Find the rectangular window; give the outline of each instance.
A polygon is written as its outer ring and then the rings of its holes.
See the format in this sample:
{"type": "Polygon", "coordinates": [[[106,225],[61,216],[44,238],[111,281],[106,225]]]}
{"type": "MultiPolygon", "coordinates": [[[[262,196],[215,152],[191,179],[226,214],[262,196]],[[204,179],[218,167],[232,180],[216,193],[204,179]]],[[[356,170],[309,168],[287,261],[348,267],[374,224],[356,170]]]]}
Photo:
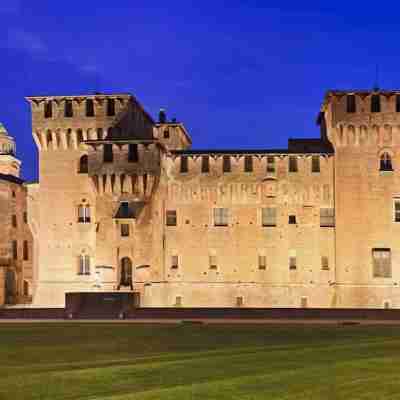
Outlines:
{"type": "Polygon", "coordinates": [[[113,99],[107,99],[107,116],[114,116],[115,114],[115,100],[113,99]]]}
{"type": "Polygon", "coordinates": [[[391,255],[391,249],[387,248],[376,248],[372,250],[373,266],[373,277],[380,278],[392,278],[391,255]]]}
{"type": "Polygon", "coordinates": [[[244,172],[253,172],[253,157],[251,156],[245,156],[244,161],[244,172]]]}
{"type": "Polygon", "coordinates": [[[18,259],[18,245],[16,240],[12,241],[12,249],[13,259],[16,260],[18,259]]]}
{"type": "Polygon", "coordinates": [[[228,226],[229,220],[229,209],[227,208],[215,208],[213,209],[214,217],[214,226],[228,226]]]}
{"type": "Polygon", "coordinates": [[[243,301],[243,297],[239,296],[241,297],[236,297],[236,307],[242,307],[244,303],[243,301]]]}
{"type": "Polygon", "coordinates": [[[68,118],[71,117],[73,117],[73,105],[72,100],[66,100],[65,103],[64,116],[68,118]]]}
{"type": "Polygon", "coordinates": [[[86,116],[89,117],[93,117],[95,116],[94,107],[94,103],[92,99],[87,99],[86,102],[86,116]]]}
{"type": "Polygon", "coordinates": [[[25,240],[23,242],[23,260],[27,261],[28,259],[29,261],[29,253],[28,242],[29,241],[25,240]]]}
{"type": "Polygon", "coordinates": [[[179,260],[178,255],[174,255],[172,256],[171,257],[171,269],[178,269],[179,265],[179,260]]]}
{"type": "Polygon", "coordinates": [[[294,215],[289,215],[289,219],[288,223],[291,224],[296,224],[296,216],[294,215]]]}
{"type": "Polygon", "coordinates": [[[289,159],[289,172],[298,172],[298,168],[297,157],[294,156],[290,156],[289,159]]]}
{"type": "Polygon", "coordinates": [[[46,101],[44,105],[44,118],[52,118],[52,101],[46,101]]]}
{"type": "Polygon", "coordinates": [[[104,144],[103,151],[103,162],[108,163],[114,162],[113,161],[113,149],[112,144],[104,144]]]}
{"type": "Polygon", "coordinates": [[[394,199],[394,222],[400,222],[400,199],[394,199]]]}
{"type": "Polygon", "coordinates": [[[209,160],[209,156],[202,156],[201,171],[203,173],[209,173],[210,167],[209,160]]]}
{"type": "Polygon", "coordinates": [[[217,263],[217,256],[214,255],[210,255],[209,258],[209,269],[216,270],[218,268],[217,263]]]}
{"type": "Polygon", "coordinates": [[[181,307],[182,305],[182,297],[180,296],[176,296],[175,301],[175,307],[181,307]]]}
{"type": "Polygon", "coordinates": [[[273,156],[268,156],[267,159],[267,173],[275,173],[276,169],[275,168],[275,157],[273,156]]]}
{"type": "Polygon", "coordinates": [[[396,112],[400,112],[400,96],[398,93],[396,96],[396,112]]]}
{"type": "Polygon", "coordinates": [[[355,113],[356,111],[356,99],[355,95],[347,95],[347,113],[355,113]]]}
{"type": "Polygon", "coordinates": [[[180,161],[180,172],[183,173],[187,173],[188,171],[188,157],[186,156],[181,156],[180,161]]]}
{"type": "Polygon", "coordinates": [[[130,225],[128,224],[121,224],[121,237],[129,237],[130,235],[130,225]]]}
{"type": "Polygon", "coordinates": [[[28,222],[28,218],[26,210],[23,214],[23,221],[26,225],[28,222]]]}
{"type": "Polygon", "coordinates": [[[329,270],[329,261],[327,256],[321,256],[321,269],[324,270],[329,270]]]}
{"type": "Polygon", "coordinates": [[[320,157],[318,156],[312,156],[312,173],[319,173],[320,171],[320,157]]]}
{"type": "Polygon", "coordinates": [[[292,270],[296,270],[297,268],[297,257],[295,256],[290,256],[289,259],[289,269],[292,270]]]}
{"type": "Polygon", "coordinates": [[[335,220],[334,209],[332,208],[321,208],[320,211],[320,226],[323,227],[334,227],[335,225],[335,220]]]}
{"type": "Polygon", "coordinates": [[[176,210],[167,210],[166,213],[166,225],[169,226],[176,226],[177,224],[177,214],[176,210]]]}
{"type": "Polygon", "coordinates": [[[230,173],[231,171],[231,163],[230,156],[223,156],[223,173],[230,173]]]}
{"type": "Polygon", "coordinates": [[[17,228],[17,217],[16,215],[12,215],[12,226],[13,228],[17,228]]]}
{"type": "Polygon", "coordinates": [[[266,256],[264,255],[259,255],[258,258],[258,268],[261,270],[265,270],[266,268],[266,256]]]}
{"type": "Polygon", "coordinates": [[[380,95],[379,94],[375,94],[371,96],[371,112],[373,113],[377,113],[381,111],[380,95]]]}
{"type": "Polygon", "coordinates": [[[274,207],[268,207],[262,209],[262,226],[265,227],[274,227],[276,226],[277,218],[277,209],[274,207]]]}
{"type": "Polygon", "coordinates": [[[135,163],[139,161],[138,150],[138,145],[136,144],[129,144],[128,151],[128,161],[131,162],[135,162],[135,163]]]}
{"type": "Polygon", "coordinates": [[[81,275],[90,275],[90,258],[88,255],[84,255],[82,254],[79,258],[79,269],[78,274],[81,275]]]}
{"type": "Polygon", "coordinates": [[[79,205],[78,208],[78,223],[89,223],[91,222],[90,211],[90,206],[86,205],[79,205]]]}

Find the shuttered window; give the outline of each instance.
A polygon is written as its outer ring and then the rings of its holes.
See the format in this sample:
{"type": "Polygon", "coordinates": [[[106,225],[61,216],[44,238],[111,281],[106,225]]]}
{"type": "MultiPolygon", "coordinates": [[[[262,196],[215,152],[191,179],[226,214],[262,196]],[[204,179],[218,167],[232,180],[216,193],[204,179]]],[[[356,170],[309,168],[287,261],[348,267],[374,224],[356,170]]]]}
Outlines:
{"type": "Polygon", "coordinates": [[[90,257],[91,256],[82,254],[83,255],[80,255],[78,259],[79,265],[78,274],[81,275],[90,275],[90,257]]]}
{"type": "Polygon", "coordinates": [[[225,208],[214,208],[213,213],[214,211],[214,226],[228,226],[229,220],[229,209],[225,208]]]}
{"type": "Polygon", "coordinates": [[[78,208],[78,223],[90,223],[91,221],[90,210],[90,206],[88,205],[79,205],[78,208]]]}
{"type": "Polygon", "coordinates": [[[387,248],[376,248],[372,250],[373,266],[373,277],[390,278],[392,277],[391,258],[391,250],[387,248]]]}
{"type": "Polygon", "coordinates": [[[323,227],[334,227],[335,225],[335,220],[334,209],[332,208],[321,208],[320,211],[320,226],[323,227]]]}
{"type": "Polygon", "coordinates": [[[262,209],[262,226],[265,227],[275,227],[277,223],[277,209],[274,207],[268,207],[262,209]]]}

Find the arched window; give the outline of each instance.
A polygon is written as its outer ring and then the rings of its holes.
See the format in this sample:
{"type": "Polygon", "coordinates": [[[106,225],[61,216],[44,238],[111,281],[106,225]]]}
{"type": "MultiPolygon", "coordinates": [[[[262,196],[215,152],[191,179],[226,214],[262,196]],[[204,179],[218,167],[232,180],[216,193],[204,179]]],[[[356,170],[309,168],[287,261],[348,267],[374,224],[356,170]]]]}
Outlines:
{"type": "Polygon", "coordinates": [[[129,257],[125,257],[121,259],[120,280],[120,286],[130,286],[132,290],[133,289],[132,278],[132,263],[130,258],[129,257]]]}
{"type": "Polygon", "coordinates": [[[81,275],[90,275],[90,256],[86,254],[82,254],[77,258],[79,259],[78,274],[81,275]]]}
{"type": "Polygon", "coordinates": [[[88,156],[86,155],[82,155],[79,162],[79,173],[88,173],[88,156]]]}
{"type": "Polygon", "coordinates": [[[78,223],[89,223],[91,222],[90,207],[89,205],[79,205],[78,208],[78,223]]]}
{"type": "Polygon", "coordinates": [[[385,152],[381,155],[380,160],[380,171],[393,171],[392,160],[392,159],[389,153],[385,152]]]}
{"type": "Polygon", "coordinates": [[[82,130],[80,129],[78,129],[77,132],[77,139],[78,145],[82,143],[83,143],[84,139],[82,130]]]}

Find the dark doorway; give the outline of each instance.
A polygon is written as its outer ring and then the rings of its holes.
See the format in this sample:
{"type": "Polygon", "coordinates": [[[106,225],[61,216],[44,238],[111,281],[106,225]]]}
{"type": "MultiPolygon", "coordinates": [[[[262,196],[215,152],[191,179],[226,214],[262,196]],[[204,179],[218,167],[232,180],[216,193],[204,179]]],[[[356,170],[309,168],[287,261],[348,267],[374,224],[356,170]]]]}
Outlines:
{"type": "Polygon", "coordinates": [[[121,259],[120,270],[120,281],[118,287],[119,290],[121,286],[129,286],[131,290],[133,290],[132,275],[132,262],[130,258],[129,257],[125,257],[121,259]]]}

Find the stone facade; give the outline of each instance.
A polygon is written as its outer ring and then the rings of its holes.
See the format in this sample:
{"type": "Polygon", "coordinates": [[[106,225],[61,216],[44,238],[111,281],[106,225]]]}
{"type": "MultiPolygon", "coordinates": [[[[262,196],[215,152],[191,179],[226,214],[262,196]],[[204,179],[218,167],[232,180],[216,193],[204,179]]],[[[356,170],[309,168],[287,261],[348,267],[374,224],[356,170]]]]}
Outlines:
{"type": "Polygon", "coordinates": [[[28,221],[27,206],[27,188],[22,179],[19,178],[20,162],[15,156],[15,144],[13,138],[9,136],[5,128],[0,123],[0,219],[2,223],[0,239],[0,305],[7,304],[30,303],[32,299],[33,283],[33,239],[28,221]]]}
{"type": "Polygon", "coordinates": [[[322,130],[320,139],[290,139],[287,149],[251,150],[191,150],[191,139],[182,122],[168,120],[162,111],[156,123],[133,96],[127,94],[80,96],[28,97],[32,112],[32,133],[39,152],[39,183],[27,185],[29,226],[33,236],[33,264],[31,268],[33,304],[39,306],[63,306],[67,292],[118,291],[133,291],[143,307],[400,307],[397,232],[400,228],[400,188],[396,168],[400,163],[400,92],[378,91],[339,92],[331,91],[326,94],[317,120],[322,130]]]}

